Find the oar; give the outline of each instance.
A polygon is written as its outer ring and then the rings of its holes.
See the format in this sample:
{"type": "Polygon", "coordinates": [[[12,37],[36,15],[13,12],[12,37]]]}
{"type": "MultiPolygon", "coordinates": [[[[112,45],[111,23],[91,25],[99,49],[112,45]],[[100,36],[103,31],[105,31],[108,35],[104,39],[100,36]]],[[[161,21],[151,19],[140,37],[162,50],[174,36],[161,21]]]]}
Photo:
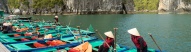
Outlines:
{"type": "Polygon", "coordinates": [[[70,21],[68,25],[69,26],[70,26],[71,20],[70,21]]]}
{"type": "Polygon", "coordinates": [[[69,26],[66,25],[67,27],[74,37],[75,37],[74,33],[72,31],[69,26]]]}
{"type": "Polygon", "coordinates": [[[32,28],[33,32],[34,30],[34,26],[32,24],[31,20],[30,22],[29,20],[30,26],[31,24],[33,26],[32,28]]]}
{"type": "Polygon", "coordinates": [[[83,38],[80,31],[80,26],[77,26],[80,36],[82,42],[84,43],[83,38]]]}
{"type": "MultiPolygon", "coordinates": [[[[88,34],[87,36],[88,32],[86,32],[86,38],[88,38],[88,34]]],[[[88,31],[89,31],[88,27],[87,30],[88,31]]]]}
{"type": "MultiPolygon", "coordinates": [[[[99,30],[96,30],[97,34],[101,37],[102,41],[103,39],[104,41],[109,48],[110,46],[109,45],[104,39],[98,31],[99,30]]],[[[112,51],[111,48],[110,51],[112,51]]]]}
{"type": "Polygon", "coordinates": [[[43,19],[42,24],[46,23],[45,22],[44,18],[41,19],[43,19]]]}
{"type": "Polygon", "coordinates": [[[151,33],[148,33],[154,42],[157,46],[159,48],[160,52],[162,52],[160,48],[153,37],[152,37],[151,33]]]}
{"type": "Polygon", "coordinates": [[[114,28],[114,52],[116,52],[116,41],[117,43],[116,36],[117,32],[115,31],[119,28],[114,28]]]}

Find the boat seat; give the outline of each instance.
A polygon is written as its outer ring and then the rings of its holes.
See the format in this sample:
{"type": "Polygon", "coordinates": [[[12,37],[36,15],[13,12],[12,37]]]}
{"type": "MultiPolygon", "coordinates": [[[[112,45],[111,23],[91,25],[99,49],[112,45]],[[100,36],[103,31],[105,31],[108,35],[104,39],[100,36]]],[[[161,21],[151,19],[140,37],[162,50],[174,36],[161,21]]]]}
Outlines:
{"type": "Polygon", "coordinates": [[[35,36],[34,36],[30,39],[35,40],[39,37],[35,36]]]}
{"type": "Polygon", "coordinates": [[[24,36],[31,36],[33,34],[31,33],[28,33],[24,34],[24,36]]]}
{"type": "Polygon", "coordinates": [[[19,34],[14,34],[14,37],[18,37],[22,35],[19,34]]]}
{"type": "Polygon", "coordinates": [[[35,42],[33,45],[37,48],[47,47],[46,46],[45,44],[40,44],[42,43],[35,42]]]}
{"type": "Polygon", "coordinates": [[[58,40],[52,40],[54,41],[49,41],[46,43],[52,46],[64,45],[68,43],[58,40]]]}
{"type": "Polygon", "coordinates": [[[23,38],[21,38],[21,41],[29,41],[29,39],[23,38]]]}

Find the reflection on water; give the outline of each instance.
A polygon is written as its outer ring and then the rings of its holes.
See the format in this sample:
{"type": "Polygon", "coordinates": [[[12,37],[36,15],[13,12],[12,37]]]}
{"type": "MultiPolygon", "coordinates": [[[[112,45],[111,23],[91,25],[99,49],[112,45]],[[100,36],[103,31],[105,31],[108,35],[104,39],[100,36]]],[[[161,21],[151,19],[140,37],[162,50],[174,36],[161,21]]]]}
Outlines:
{"type": "MultiPolygon", "coordinates": [[[[99,30],[100,31],[104,37],[104,32],[112,30],[112,32],[114,27],[118,27],[117,34],[117,43],[119,43],[123,45],[131,47],[135,47],[131,40],[130,41],[130,36],[127,32],[127,30],[135,27],[138,29],[141,35],[142,36],[143,36],[147,43],[149,48],[152,48],[157,49],[156,45],[154,43],[148,34],[148,33],[152,33],[153,36],[157,42],[161,49],[170,52],[176,52],[181,50],[181,52],[187,52],[191,51],[189,48],[191,47],[191,35],[191,22],[190,24],[191,19],[191,15],[187,14],[178,15],[176,14],[138,14],[119,15],[115,14],[117,15],[73,15],[59,16],[59,21],[64,25],[68,25],[70,22],[70,26],[74,27],[79,26],[81,26],[82,29],[86,29],[91,23],[94,28],[99,30]]],[[[54,21],[53,18],[55,16],[48,15],[50,16],[33,16],[34,18],[32,19],[38,19],[36,18],[43,19],[53,21],[54,21]]],[[[96,33],[95,36],[97,36],[96,33]]]]}

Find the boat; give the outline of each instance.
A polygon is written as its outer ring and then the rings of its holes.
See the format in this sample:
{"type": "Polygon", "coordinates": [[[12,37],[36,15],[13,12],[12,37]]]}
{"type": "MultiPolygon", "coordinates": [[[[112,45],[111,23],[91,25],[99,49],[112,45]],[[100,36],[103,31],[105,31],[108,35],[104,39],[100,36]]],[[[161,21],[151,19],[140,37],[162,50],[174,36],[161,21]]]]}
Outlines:
{"type": "MultiPolygon", "coordinates": [[[[82,45],[84,44],[80,44],[78,45],[77,45],[73,47],[69,47],[59,48],[60,49],[56,48],[49,48],[49,50],[41,49],[33,51],[31,52],[41,52],[46,51],[53,52],[64,51],[68,51],[73,48],[78,48],[82,45]]],[[[98,40],[94,40],[88,41],[91,46],[92,47],[88,47],[92,49],[90,50],[93,52],[98,52],[98,49],[101,44],[102,46],[103,40],[96,39],[98,40]]],[[[126,51],[130,48],[123,46],[119,46],[118,44],[117,51],[117,52],[121,52],[126,51]]]]}
{"type": "MultiPolygon", "coordinates": [[[[83,42],[89,42],[88,44],[86,43],[89,47],[90,43],[91,45],[88,50],[92,48],[93,49],[89,52],[93,51],[91,52],[97,52],[100,45],[102,45],[104,41],[103,40],[99,40],[98,38],[91,36],[90,35],[94,34],[93,30],[86,30],[80,29],[80,32],[76,33],[74,33],[74,31],[78,31],[78,29],[77,28],[69,27],[68,25],[64,26],[58,26],[56,25],[52,22],[37,21],[27,21],[28,19],[29,20],[29,18],[21,18],[19,22],[17,22],[14,24],[12,24],[16,26],[21,24],[25,25],[20,27],[27,27],[33,29],[37,27],[34,25],[38,25],[40,29],[38,31],[43,34],[52,34],[53,36],[53,38],[45,39],[41,40],[44,41],[47,43],[50,41],[58,41],[66,43],[66,44],[61,45],[57,45],[53,46],[45,45],[45,47],[37,47],[33,45],[35,44],[40,44],[35,42],[40,41],[38,40],[32,40],[31,41],[30,36],[24,36],[23,34],[26,32],[20,32],[4,34],[1,31],[0,34],[1,34],[0,38],[0,42],[2,42],[4,46],[12,52],[46,52],[63,51],[67,51],[72,48],[77,48],[81,47],[83,42]],[[18,37],[14,37],[14,34],[21,34],[21,36],[18,37]],[[59,37],[57,37],[57,33],[62,34],[64,34],[59,37]],[[21,41],[21,38],[25,38],[25,40],[28,39],[27,41],[21,41]],[[45,33],[44,32],[47,29],[50,31],[45,33]],[[82,34],[82,38],[81,38],[80,34],[82,34]],[[23,20],[26,20],[26,23],[25,21],[23,20]]],[[[117,48],[116,46],[117,52],[136,52],[136,48],[130,48],[126,46],[123,46],[119,44],[117,44],[117,48]]],[[[160,52],[157,50],[149,48],[148,50],[151,52],[160,52]]],[[[93,27],[91,25],[90,25],[90,27],[93,27]]],[[[88,28],[90,29],[92,28],[90,28],[88,28]]],[[[31,32],[30,30],[29,32],[31,32]]]]}
{"type": "MultiPolygon", "coordinates": [[[[62,42],[66,42],[68,44],[62,45],[50,46],[40,47],[42,48],[37,48],[32,44],[36,44],[34,43],[38,41],[26,42],[21,43],[7,44],[3,44],[12,52],[17,52],[15,51],[23,52],[27,52],[31,51],[44,49],[53,48],[62,48],[75,46],[79,45],[82,41],[78,39],[74,39],[74,37],[73,36],[67,37],[60,39],[62,42]]],[[[88,37],[90,38],[83,37],[84,42],[85,41],[90,41],[98,39],[95,37],[88,37]]],[[[48,41],[46,40],[42,40],[45,41],[48,43],[48,41]]]]}
{"type": "Polygon", "coordinates": [[[32,21],[32,17],[19,17],[18,20],[22,22],[28,22],[32,21]]]}
{"type": "MultiPolygon", "coordinates": [[[[24,36],[24,34],[16,37],[15,36],[17,35],[12,36],[14,35],[7,35],[7,38],[5,35],[3,39],[2,37],[0,40],[1,43],[6,44],[20,43],[25,42],[34,41],[38,41],[34,38],[38,37],[34,35],[35,36],[24,36]],[[23,39],[27,39],[27,41],[21,40],[23,39]],[[8,36],[9,36],[9,37],[8,38],[8,36]],[[5,39],[5,37],[6,37],[6,38],[5,39]],[[13,39],[13,37],[14,37],[14,38],[13,39]]],[[[58,33],[52,32],[49,32],[44,34],[50,34],[51,34],[53,38],[50,39],[58,39],[57,36],[58,38],[58,33]]],[[[62,38],[72,36],[74,35],[63,33],[59,33],[62,37],[62,38]]],[[[88,35],[82,34],[86,36],[88,35]]],[[[46,35],[42,35],[44,36],[46,35]]],[[[47,38],[46,40],[48,40],[47,38]]]]}

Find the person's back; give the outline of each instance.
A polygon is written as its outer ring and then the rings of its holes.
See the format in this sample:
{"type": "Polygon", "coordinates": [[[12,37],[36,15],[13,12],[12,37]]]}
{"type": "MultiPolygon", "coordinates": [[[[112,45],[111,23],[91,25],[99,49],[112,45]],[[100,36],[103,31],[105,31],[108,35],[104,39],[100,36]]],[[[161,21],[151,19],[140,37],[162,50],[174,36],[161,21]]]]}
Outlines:
{"type": "Polygon", "coordinates": [[[131,36],[131,39],[135,46],[136,46],[137,50],[137,52],[147,52],[147,45],[143,38],[141,37],[137,29],[135,28],[133,28],[127,31],[131,36]]]}
{"type": "Polygon", "coordinates": [[[9,33],[13,32],[13,30],[12,26],[8,26],[8,29],[7,29],[9,33]]]}

